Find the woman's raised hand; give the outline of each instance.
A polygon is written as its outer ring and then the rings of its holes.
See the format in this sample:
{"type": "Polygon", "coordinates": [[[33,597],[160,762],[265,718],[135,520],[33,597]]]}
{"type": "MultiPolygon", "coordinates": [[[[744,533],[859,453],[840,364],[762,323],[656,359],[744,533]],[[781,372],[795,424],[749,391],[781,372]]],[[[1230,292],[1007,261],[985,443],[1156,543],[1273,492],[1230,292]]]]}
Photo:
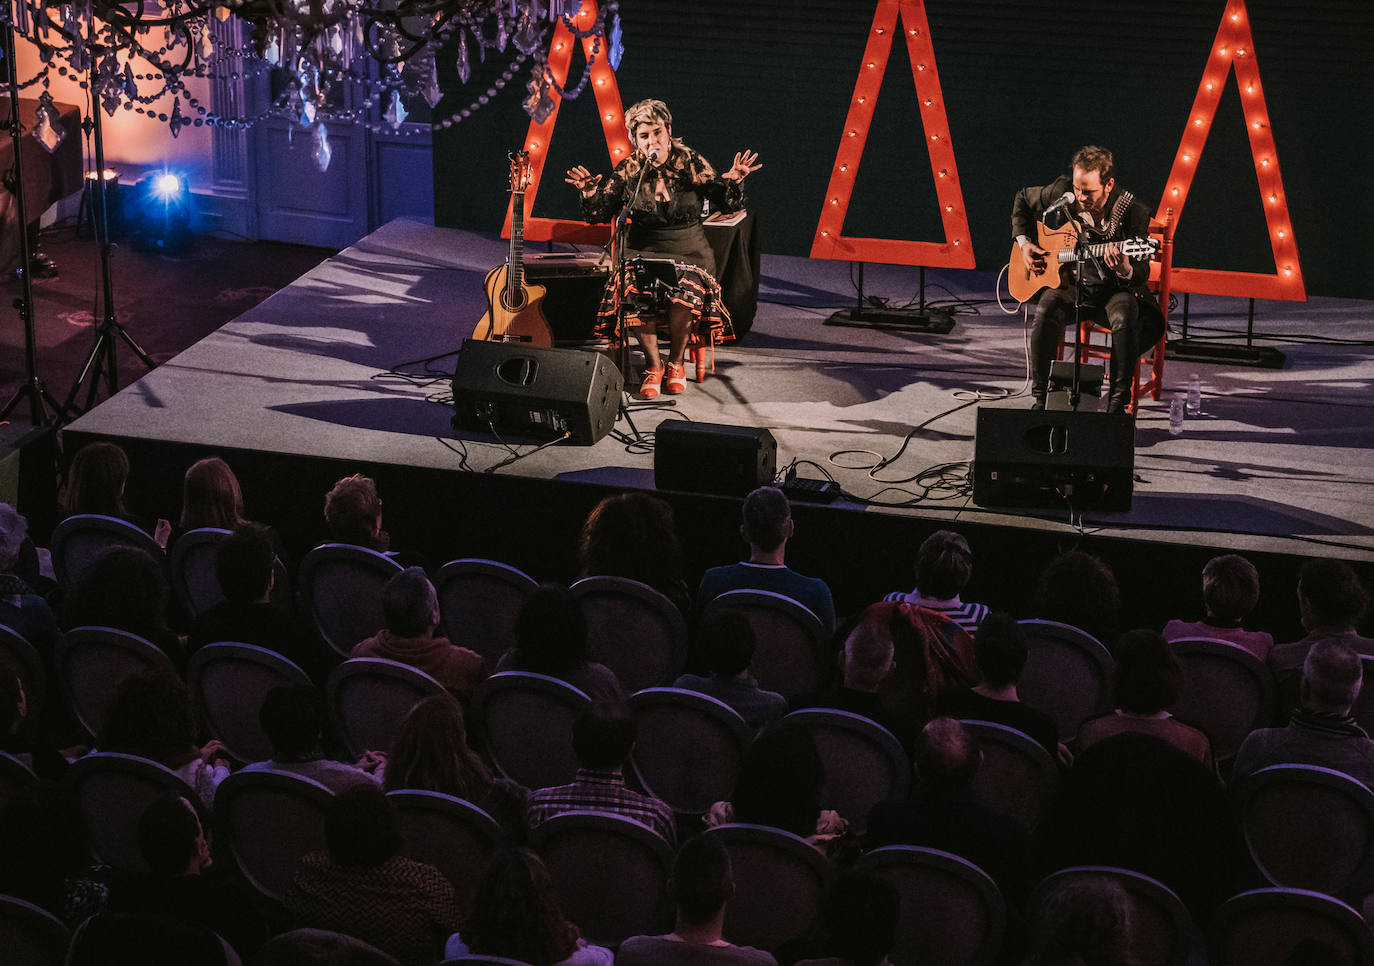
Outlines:
{"type": "Polygon", "coordinates": [[[583,195],[590,195],[595,191],[601,180],[601,175],[595,175],[583,166],[578,165],[568,169],[565,181],[574,187],[583,195]]]}
{"type": "Polygon", "coordinates": [[[758,162],[758,154],[748,149],[735,154],[732,167],[722,174],[722,178],[738,182],[742,182],[750,173],[760,169],[762,165],[758,162]]]}

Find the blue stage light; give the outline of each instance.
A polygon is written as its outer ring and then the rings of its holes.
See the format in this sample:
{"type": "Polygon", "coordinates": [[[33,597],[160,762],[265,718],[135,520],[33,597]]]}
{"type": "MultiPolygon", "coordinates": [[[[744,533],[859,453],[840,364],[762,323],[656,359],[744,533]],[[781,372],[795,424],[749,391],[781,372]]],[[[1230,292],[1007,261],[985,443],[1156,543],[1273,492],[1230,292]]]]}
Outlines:
{"type": "Polygon", "coordinates": [[[164,170],[149,175],[139,182],[133,204],[124,207],[136,247],[166,252],[185,250],[191,243],[191,210],[192,200],[186,179],[178,173],[164,170]]]}

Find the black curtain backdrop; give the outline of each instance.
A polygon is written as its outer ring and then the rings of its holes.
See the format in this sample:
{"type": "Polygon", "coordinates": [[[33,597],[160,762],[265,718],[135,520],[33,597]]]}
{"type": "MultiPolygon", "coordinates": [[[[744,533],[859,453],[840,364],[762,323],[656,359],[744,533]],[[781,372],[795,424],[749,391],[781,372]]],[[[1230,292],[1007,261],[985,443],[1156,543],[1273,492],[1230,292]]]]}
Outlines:
{"type": "MultiPolygon", "coordinates": [[[[1117,152],[1120,181],[1153,209],[1165,185],[1225,5],[1223,0],[1129,0],[1020,2],[927,0],[926,8],[979,270],[996,271],[1008,257],[1010,201],[1017,187],[1051,181],[1081,144],[1100,143],[1117,152]]],[[[763,251],[796,256],[808,254],[876,4],[873,0],[689,0],[621,0],[626,52],[617,76],[624,106],[644,97],[661,97],[674,113],[674,132],[723,170],[741,148],[757,149],[765,166],[748,181],[749,206],[760,216],[763,251]]],[[[1308,293],[1374,299],[1374,279],[1359,241],[1374,218],[1368,187],[1374,146],[1374,5],[1366,0],[1248,0],[1255,50],[1308,293]]],[[[924,240],[943,239],[907,49],[895,38],[845,225],[847,235],[924,240]]],[[[1176,266],[1272,273],[1274,266],[1235,81],[1231,74],[1176,233],[1176,266]]],[[[435,135],[435,223],[491,233],[499,230],[506,202],[507,151],[521,147],[530,121],[521,107],[526,70],[468,118],[435,135]]],[[[578,218],[576,195],[561,179],[571,163],[610,168],[591,91],[562,103],[534,215],[578,218]]],[[[490,57],[461,88],[446,56],[448,94],[434,114],[441,119],[470,103],[509,63],[514,50],[490,57]]],[[[579,49],[570,74],[575,84],[585,62],[579,49]]]]}

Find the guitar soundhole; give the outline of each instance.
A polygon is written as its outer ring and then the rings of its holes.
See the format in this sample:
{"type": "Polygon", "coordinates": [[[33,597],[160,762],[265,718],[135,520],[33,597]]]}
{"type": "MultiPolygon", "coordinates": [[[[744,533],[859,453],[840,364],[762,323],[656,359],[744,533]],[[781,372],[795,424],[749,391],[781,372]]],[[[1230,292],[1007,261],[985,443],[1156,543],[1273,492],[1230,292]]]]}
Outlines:
{"type": "Polygon", "coordinates": [[[503,289],[500,298],[502,306],[505,310],[514,312],[523,308],[526,304],[523,289],[516,293],[514,298],[508,290],[503,289]]]}

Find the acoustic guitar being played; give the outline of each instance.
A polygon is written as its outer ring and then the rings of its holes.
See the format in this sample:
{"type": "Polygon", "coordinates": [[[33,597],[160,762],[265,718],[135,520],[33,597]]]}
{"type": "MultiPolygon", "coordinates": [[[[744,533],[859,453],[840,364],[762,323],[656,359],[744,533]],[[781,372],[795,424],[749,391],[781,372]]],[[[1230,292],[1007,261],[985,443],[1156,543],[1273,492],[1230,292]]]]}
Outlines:
{"type": "Polygon", "coordinates": [[[477,340],[519,342],[541,347],[553,347],[553,335],[541,304],[546,291],[544,286],[525,284],[523,268],[523,237],[524,193],[530,177],[528,152],[520,152],[511,156],[510,169],[510,187],[512,198],[512,218],[509,254],[506,264],[498,266],[487,274],[484,285],[489,307],[476,326],[471,337],[477,340]]]}
{"type": "MultiPolygon", "coordinates": [[[[1027,269],[1019,247],[1013,243],[1008,266],[1008,289],[1012,297],[1023,304],[1044,288],[1060,286],[1060,266],[1074,263],[1080,257],[1076,247],[1076,231],[1071,223],[1053,231],[1041,223],[1038,227],[1038,244],[1046,253],[1044,268],[1038,272],[1027,269]]],[[[1159,240],[1151,236],[1088,244],[1085,249],[1090,257],[1099,258],[1106,254],[1108,246],[1115,245],[1123,254],[1133,258],[1152,257],[1160,246],[1159,240]]]]}

